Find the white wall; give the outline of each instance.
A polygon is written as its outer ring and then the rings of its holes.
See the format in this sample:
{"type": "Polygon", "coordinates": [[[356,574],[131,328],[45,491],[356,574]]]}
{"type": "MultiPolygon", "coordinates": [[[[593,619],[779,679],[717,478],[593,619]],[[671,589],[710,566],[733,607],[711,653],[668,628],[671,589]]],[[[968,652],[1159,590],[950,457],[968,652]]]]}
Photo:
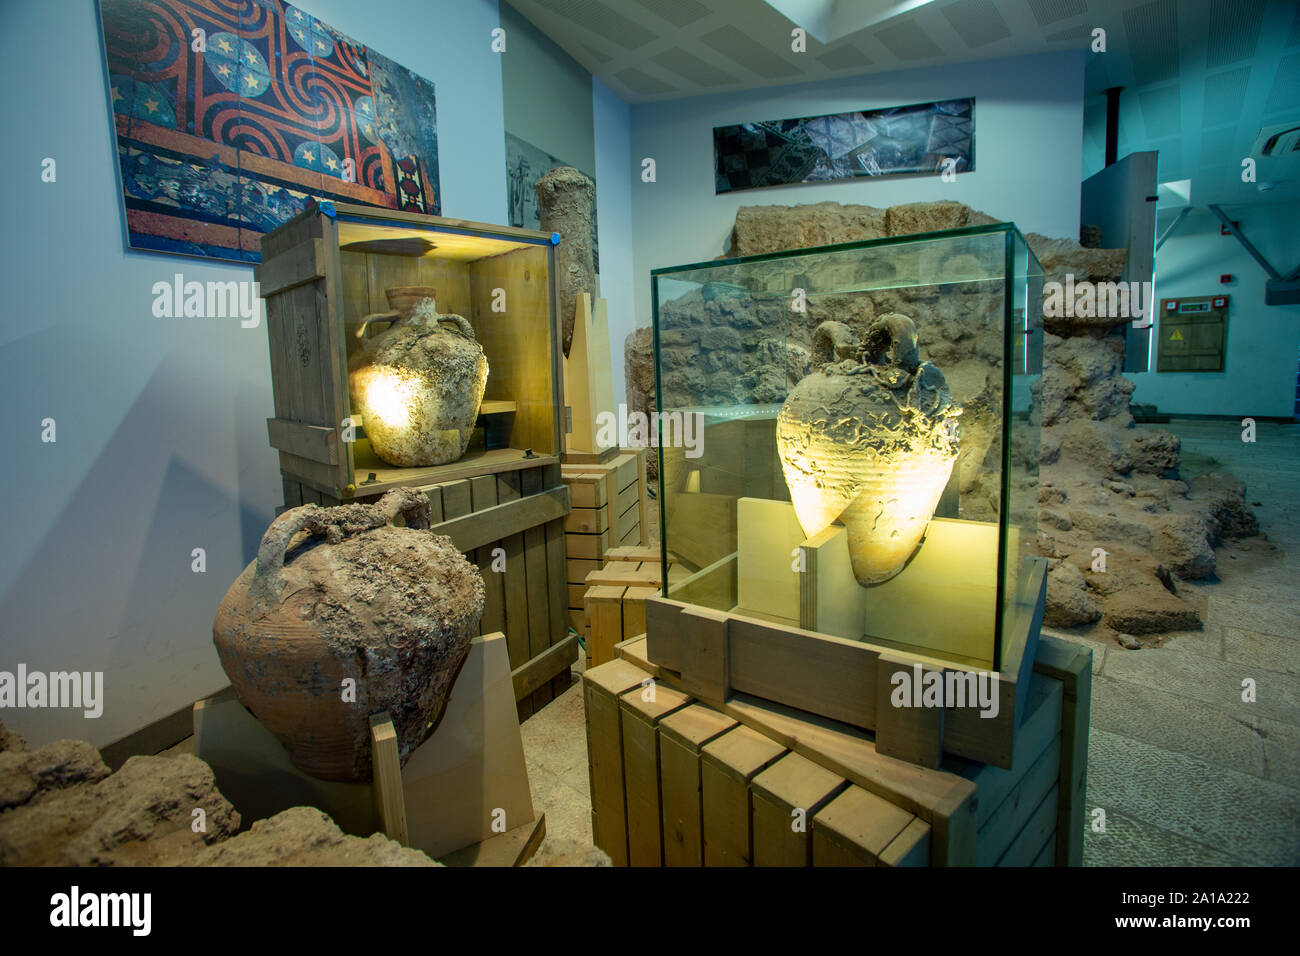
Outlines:
{"type": "MultiPolygon", "coordinates": [[[[248,560],[282,497],[276,457],[267,444],[265,420],[273,411],[265,324],[244,330],[237,319],[157,319],[151,314],[152,284],[182,271],[188,281],[251,279],[252,268],[126,251],[97,10],[92,0],[0,4],[0,57],[9,76],[27,79],[5,85],[0,101],[16,136],[0,156],[6,226],[3,255],[5,321],[0,329],[0,379],[5,409],[0,430],[7,451],[0,574],[0,669],[105,671],[107,704],[98,721],[67,710],[3,710],[0,719],[37,745],[64,735],[106,744],[227,684],[211,642],[211,620],[223,592],[248,560]],[[191,572],[191,549],[206,548],[207,573],[191,572]],[[41,443],[41,420],[57,420],[57,443],[41,443]],[[57,160],[57,182],[40,182],[43,157],[57,160]]],[[[436,83],[443,213],[452,216],[501,223],[506,215],[500,60],[488,44],[498,16],[495,0],[300,0],[303,9],[436,83]]]]}
{"type": "Polygon", "coordinates": [[[629,106],[599,80],[592,78],[593,112],[595,127],[597,203],[598,210],[597,225],[601,259],[601,295],[607,301],[613,368],[613,391],[615,406],[626,401],[626,390],[623,351],[624,340],[635,324],[636,308],[634,292],[635,278],[633,254],[632,185],[635,174],[631,158],[629,106]]]}
{"type": "MultiPolygon", "coordinates": [[[[1161,412],[1177,414],[1289,417],[1293,415],[1300,327],[1300,306],[1265,306],[1264,299],[1265,272],[1233,237],[1219,235],[1220,223],[1207,209],[1195,209],[1184,219],[1156,255],[1154,299],[1223,294],[1230,295],[1225,371],[1220,373],[1196,372],[1127,374],[1136,384],[1133,401],[1156,405],[1161,412]],[[1233,282],[1222,286],[1219,281],[1220,274],[1232,274],[1233,282]]],[[[1223,206],[1229,218],[1240,223],[1242,232],[1278,272],[1285,275],[1300,264],[1300,244],[1296,240],[1296,225],[1300,220],[1300,203],[1223,206]]],[[[1156,233],[1168,227],[1175,210],[1161,212],[1156,233]]]]}
{"type": "MultiPolygon", "coordinates": [[[[748,92],[637,105],[632,108],[632,154],[637,174],[643,157],[656,159],[656,183],[633,182],[636,325],[650,324],[650,269],[712,258],[721,254],[740,205],[803,204],[834,201],[884,207],[898,203],[952,199],[1048,236],[1077,237],[1082,134],[1083,52],[1074,51],[881,74],[748,92]],[[736,123],[804,117],[970,96],[976,97],[976,169],[947,184],[937,177],[900,177],[779,187],[714,195],[713,127],[736,123]]],[[[611,320],[611,336],[620,348],[632,325],[615,328],[611,320]]]]}

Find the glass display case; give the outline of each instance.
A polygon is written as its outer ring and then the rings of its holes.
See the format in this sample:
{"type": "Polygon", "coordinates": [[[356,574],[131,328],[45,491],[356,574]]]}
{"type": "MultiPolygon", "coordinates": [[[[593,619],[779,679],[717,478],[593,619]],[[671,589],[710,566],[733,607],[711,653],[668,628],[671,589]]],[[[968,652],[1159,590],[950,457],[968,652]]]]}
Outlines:
{"type": "Polygon", "coordinates": [[[1003,664],[1004,635],[1034,606],[1028,570],[1036,533],[1039,442],[1038,385],[1042,370],[1041,267],[1016,226],[1006,223],[657,269],[652,275],[662,560],[690,573],[665,586],[665,598],[906,652],[950,666],[997,671],[1003,664]]]}

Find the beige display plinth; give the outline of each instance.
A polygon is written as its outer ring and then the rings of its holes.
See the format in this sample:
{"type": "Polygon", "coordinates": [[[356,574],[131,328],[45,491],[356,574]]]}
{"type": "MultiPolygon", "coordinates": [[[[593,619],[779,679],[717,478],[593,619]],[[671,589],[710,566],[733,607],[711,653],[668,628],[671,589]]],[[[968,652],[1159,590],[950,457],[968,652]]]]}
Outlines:
{"type": "Polygon", "coordinates": [[[544,822],[532,806],[505,637],[495,633],[476,638],[452,689],[443,716],[433,733],[398,771],[396,747],[389,723],[382,721],[371,727],[377,763],[374,783],[329,782],[310,777],[293,766],[285,749],[228,690],[194,704],[195,754],[213,768],[218,787],[248,823],[305,804],[327,812],[345,832],[363,837],[378,830],[437,859],[471,846],[512,833],[521,850],[503,863],[520,862],[535,849],[544,833],[544,822]],[[384,785],[400,778],[400,787],[384,785]]]}

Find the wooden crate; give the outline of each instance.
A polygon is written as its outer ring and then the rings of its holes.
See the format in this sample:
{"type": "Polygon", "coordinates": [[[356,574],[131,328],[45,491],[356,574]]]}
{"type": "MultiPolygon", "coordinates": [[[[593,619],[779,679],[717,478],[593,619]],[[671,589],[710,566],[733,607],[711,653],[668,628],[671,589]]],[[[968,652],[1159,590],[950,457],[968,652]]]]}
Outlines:
{"type": "MultiPolygon", "coordinates": [[[[587,574],[585,584],[569,586],[571,623],[586,637],[587,665],[594,666],[614,659],[616,644],[645,634],[646,627],[646,601],[659,593],[663,579],[660,561],[661,552],[656,547],[626,547],[611,550],[603,567],[587,574]],[[575,608],[573,602],[577,602],[581,609],[575,608]]],[[[689,573],[670,562],[669,583],[689,573]]]]}
{"type": "Polygon", "coordinates": [[[642,545],[642,530],[647,524],[644,515],[648,500],[645,472],[645,449],[624,449],[606,462],[566,462],[563,466],[563,480],[570,485],[574,509],[566,525],[568,555],[572,558],[601,560],[611,548],[642,545]]]}
{"type": "Polygon", "coordinates": [[[560,407],[559,346],[552,277],[554,252],[549,234],[343,204],[322,203],[264,236],[257,276],[267,308],[275,418],[268,420],[269,443],[278,450],[286,507],[372,501],[394,487],[417,487],[429,493],[436,532],[449,535],[482,573],[487,593],[481,631],[506,633],[521,720],[570,684],[569,665],[576,659],[577,641],[569,638],[563,528],[569,512],[568,489],[560,478],[559,457],[564,450],[560,407]],[[442,466],[397,468],[378,461],[364,435],[364,423],[352,414],[346,362],[362,346],[354,334],[365,315],[389,310],[384,289],[412,285],[435,287],[440,311],[458,313],[470,321],[489,361],[489,375],[479,419],[493,440],[478,434],[463,458],[442,466]],[[426,239],[434,245],[428,255],[392,255],[393,242],[426,239]]]}
{"type": "MultiPolygon", "coordinates": [[[[938,769],[910,765],[879,753],[872,736],[856,727],[823,718],[810,718],[752,695],[730,691],[722,704],[704,704],[682,685],[682,676],[648,661],[644,639],[619,645],[619,659],[584,674],[596,842],[622,866],[630,860],[629,807],[660,809],[659,845],[665,865],[1076,865],[1081,861],[1091,652],[1050,636],[1041,638],[1011,768],[1006,769],[945,754],[938,769]],[[639,741],[627,743],[628,723],[609,718],[632,694],[643,696],[653,680],[660,696],[670,689],[677,693],[637,716],[639,741]],[[658,741],[652,762],[648,734],[652,728],[658,741]]],[[[638,840],[652,848],[642,818],[638,840]]],[[[652,849],[637,858],[641,863],[653,858],[652,849]]]]}
{"type": "Polygon", "coordinates": [[[559,328],[555,318],[554,249],[549,234],[328,201],[311,207],[262,238],[263,261],[254,271],[266,304],[275,416],[267,421],[269,441],[278,450],[287,506],[304,503],[331,505],[405,486],[424,486],[558,461],[563,450],[559,328]],[[354,334],[365,316],[390,310],[384,290],[402,286],[435,287],[439,311],[461,314],[472,324],[490,367],[480,418],[483,431],[460,460],[439,466],[398,469],[377,459],[351,406],[346,363],[363,346],[354,334]],[[428,254],[393,254],[394,243],[422,240],[433,244],[428,254]]]}
{"type": "MultiPolygon", "coordinates": [[[[879,752],[934,769],[945,752],[1006,768],[1010,767],[1028,690],[1046,599],[1046,562],[1040,558],[1027,558],[1015,599],[1009,607],[1001,669],[997,674],[998,713],[987,718],[975,707],[893,707],[890,702],[898,678],[912,681],[914,670],[937,671],[945,682],[989,670],[965,667],[862,640],[846,639],[739,608],[735,553],[667,588],[673,598],[651,597],[646,602],[647,656],[654,664],[680,673],[686,689],[707,702],[721,704],[733,689],[874,732],[879,752]]],[[[818,572],[817,537],[803,543],[807,572],[797,576],[804,587],[818,572]]],[[[785,552],[776,552],[781,563],[789,567],[785,552]]],[[[842,535],[842,527],[827,530],[842,535]]]]}

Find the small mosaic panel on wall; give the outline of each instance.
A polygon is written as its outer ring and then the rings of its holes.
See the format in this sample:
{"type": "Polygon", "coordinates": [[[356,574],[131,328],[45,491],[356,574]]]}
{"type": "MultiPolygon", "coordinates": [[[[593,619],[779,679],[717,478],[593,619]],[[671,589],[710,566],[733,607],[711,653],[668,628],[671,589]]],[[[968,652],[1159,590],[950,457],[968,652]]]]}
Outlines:
{"type": "Polygon", "coordinates": [[[974,170],[974,98],[970,98],[805,118],[714,127],[716,193],[773,186],[889,175],[959,173],[974,170]]]}
{"type": "Polygon", "coordinates": [[[434,84],[281,0],[99,0],[129,242],[135,249],[250,262],[260,261],[260,237],[301,212],[315,198],[329,198],[427,214],[440,212],[434,84]]]}

